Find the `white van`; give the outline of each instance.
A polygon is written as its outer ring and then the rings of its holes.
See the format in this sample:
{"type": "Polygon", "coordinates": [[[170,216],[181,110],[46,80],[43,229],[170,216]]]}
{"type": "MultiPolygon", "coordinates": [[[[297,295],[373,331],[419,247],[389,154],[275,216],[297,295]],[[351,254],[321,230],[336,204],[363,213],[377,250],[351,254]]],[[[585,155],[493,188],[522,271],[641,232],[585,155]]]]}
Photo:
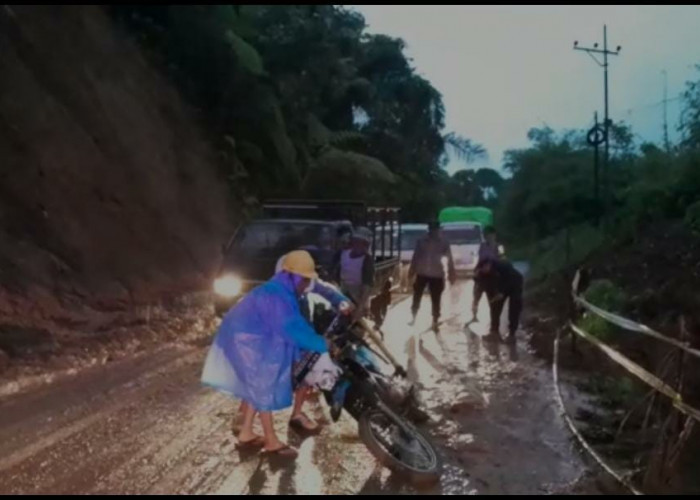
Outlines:
{"type": "Polygon", "coordinates": [[[479,249],[481,244],[484,240],[483,229],[481,224],[474,222],[456,222],[452,223],[443,223],[441,229],[444,236],[450,243],[451,249],[456,271],[461,276],[471,277],[478,262],[479,249]]]}

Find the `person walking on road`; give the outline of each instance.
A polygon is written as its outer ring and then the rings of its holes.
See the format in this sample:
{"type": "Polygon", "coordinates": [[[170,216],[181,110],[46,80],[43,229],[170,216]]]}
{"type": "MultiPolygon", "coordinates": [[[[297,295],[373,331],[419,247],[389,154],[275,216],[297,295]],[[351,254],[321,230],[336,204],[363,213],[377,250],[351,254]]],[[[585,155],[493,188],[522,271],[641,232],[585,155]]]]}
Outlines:
{"type": "Polygon", "coordinates": [[[491,258],[487,258],[479,262],[476,271],[475,282],[480,282],[478,296],[476,290],[472,311],[473,316],[476,317],[478,304],[481,294],[485,291],[489,299],[491,316],[490,340],[500,340],[500,318],[506,298],[509,304],[509,330],[508,343],[514,343],[522,309],[523,276],[509,262],[491,258]]]}
{"type": "Polygon", "coordinates": [[[441,302],[442,294],[445,288],[445,277],[444,260],[447,261],[449,283],[454,283],[456,279],[456,273],[449,242],[441,234],[439,221],[429,222],[428,233],[417,241],[409,271],[409,280],[415,276],[412,310],[412,319],[409,325],[414,325],[424,291],[427,285],[430,292],[432,307],[433,324],[432,329],[437,333],[439,329],[439,321],[441,313],[441,302]]]}

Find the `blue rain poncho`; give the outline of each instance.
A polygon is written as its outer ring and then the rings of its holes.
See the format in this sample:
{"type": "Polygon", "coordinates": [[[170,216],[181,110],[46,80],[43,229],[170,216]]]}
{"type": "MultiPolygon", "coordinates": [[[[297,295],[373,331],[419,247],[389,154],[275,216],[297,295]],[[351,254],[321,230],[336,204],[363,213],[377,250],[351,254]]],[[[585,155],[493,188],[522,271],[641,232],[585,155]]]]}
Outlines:
{"type": "MultiPolygon", "coordinates": [[[[314,280],[312,288],[309,293],[318,295],[330,303],[333,308],[337,310],[339,306],[342,302],[346,302],[350,303],[350,299],[344,295],[334,286],[321,280],[314,280]]],[[[311,314],[308,294],[304,294],[300,299],[300,306],[303,314],[307,320],[311,321],[311,314]]]]}
{"type": "MultiPolygon", "coordinates": [[[[257,411],[277,411],[291,406],[293,398],[292,385],[292,367],[301,350],[323,353],[328,351],[324,340],[301,313],[293,276],[282,271],[266,283],[253,290],[225,315],[208,354],[202,374],[202,383],[250,403],[257,411]]],[[[327,285],[317,282],[312,291],[320,294],[336,305],[344,300],[343,296],[327,285]]]]}

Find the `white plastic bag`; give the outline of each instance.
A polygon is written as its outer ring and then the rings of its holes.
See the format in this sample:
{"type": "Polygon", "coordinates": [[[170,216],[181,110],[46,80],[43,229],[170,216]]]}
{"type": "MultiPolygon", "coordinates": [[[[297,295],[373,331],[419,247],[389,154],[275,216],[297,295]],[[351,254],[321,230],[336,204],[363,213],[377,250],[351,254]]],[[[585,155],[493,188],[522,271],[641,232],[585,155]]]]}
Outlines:
{"type": "Polygon", "coordinates": [[[323,353],[316,362],[304,379],[304,384],[308,386],[317,388],[321,390],[328,391],[332,390],[341,374],[342,374],[342,369],[333,362],[328,353],[323,353]]]}

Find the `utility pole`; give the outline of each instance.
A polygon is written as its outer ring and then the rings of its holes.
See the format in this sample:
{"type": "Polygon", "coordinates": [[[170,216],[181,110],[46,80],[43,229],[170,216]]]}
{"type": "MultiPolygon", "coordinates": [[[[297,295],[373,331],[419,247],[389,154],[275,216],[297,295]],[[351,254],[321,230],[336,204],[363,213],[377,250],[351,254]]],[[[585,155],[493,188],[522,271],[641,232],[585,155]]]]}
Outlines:
{"type": "Polygon", "coordinates": [[[587,135],[587,140],[588,144],[594,147],[594,170],[593,175],[594,183],[595,223],[596,227],[599,227],[601,211],[599,189],[599,145],[603,143],[605,139],[605,135],[604,128],[599,124],[597,110],[594,114],[594,126],[589,131],[587,135]]]}
{"type": "MultiPolygon", "coordinates": [[[[599,181],[599,149],[596,143],[594,153],[594,196],[596,207],[596,226],[599,222],[600,212],[600,204],[599,181]]],[[[594,114],[594,128],[597,129],[599,125],[598,122],[598,115],[597,110],[594,114]]]]}
{"type": "Polygon", "coordinates": [[[667,107],[668,100],[667,93],[667,73],[665,69],[661,71],[664,76],[664,87],[663,110],[663,121],[664,139],[664,143],[667,154],[670,154],[670,143],[668,135],[668,130],[667,107]]]}
{"type": "Polygon", "coordinates": [[[610,125],[608,99],[608,55],[619,55],[622,46],[617,46],[616,51],[609,51],[607,47],[607,26],[604,24],[604,37],[602,50],[598,48],[598,43],[595,43],[592,48],[578,47],[578,41],[574,41],[574,49],[584,51],[588,53],[596,63],[604,69],[604,121],[603,125],[605,136],[605,157],[603,183],[605,187],[605,191],[607,191],[607,179],[609,176],[609,127],[610,125]],[[595,54],[602,54],[603,58],[602,64],[596,57],[595,54]]]}

